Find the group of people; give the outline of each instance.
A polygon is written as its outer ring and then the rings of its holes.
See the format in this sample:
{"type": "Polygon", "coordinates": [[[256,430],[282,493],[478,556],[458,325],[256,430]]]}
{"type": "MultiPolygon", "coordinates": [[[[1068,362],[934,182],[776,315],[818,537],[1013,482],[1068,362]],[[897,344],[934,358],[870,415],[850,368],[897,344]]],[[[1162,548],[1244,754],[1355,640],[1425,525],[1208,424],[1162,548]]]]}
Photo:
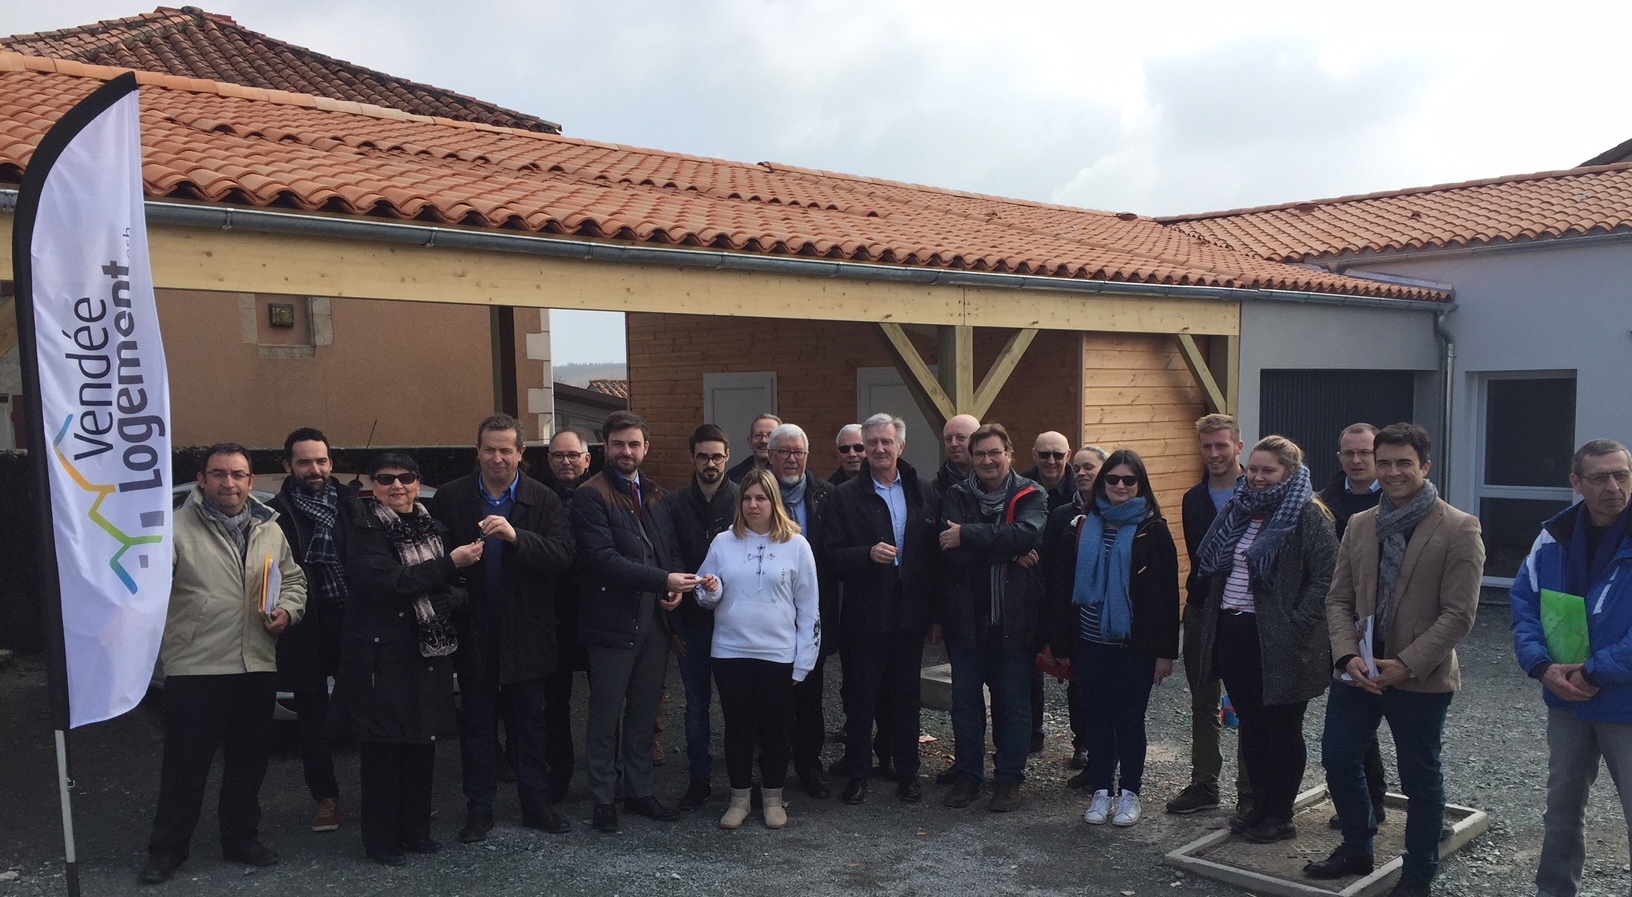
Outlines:
{"type": "MultiPolygon", "coordinates": [[[[1299,445],[1271,435],[1246,452],[1235,419],[1211,413],[1195,425],[1205,476],[1182,500],[1182,529],[1190,567],[1181,602],[1178,548],[1138,452],[1071,446],[1060,432],[1037,436],[1030,470],[1014,470],[1015,448],[1005,427],[959,414],[942,429],[946,463],[924,478],[904,460],[906,424],[886,413],[840,429],[833,477],[811,473],[808,434],[768,413],[751,424],[752,455],[732,467],[727,433],[709,423],[690,435],[691,482],[671,493],[642,473],[651,433],[641,416],[620,410],[603,425],[605,467],[591,476],[589,446],[576,431],[553,436],[543,481],[521,470],[525,433],[516,418],[494,414],[477,428],[477,470],[419,501],[420,469],[412,456],[388,451],[367,463],[368,497],[334,477],[327,438],[309,427],[288,436],[283,487],[268,505],[255,499],[247,449],[228,443],[210,447],[194,493],[176,515],[176,577],[163,646],[165,745],[158,807],[142,882],[165,882],[187,857],[213,755],[222,748],[221,842],[226,859],[266,866],[278,859],[258,838],[260,788],[277,683],[294,692],[315,831],[333,831],[342,821],[330,739],[344,730],[360,744],[360,830],[368,858],[391,866],[440,848],[429,832],[435,740],[452,716],[457,671],[466,844],[488,837],[501,765],[513,768],[524,826],[558,834],[572,827],[560,810],[576,761],[571,713],[574,672],[588,672],[585,765],[597,831],[618,831],[618,809],[667,822],[714,799],[709,708],[718,690],[730,797],[718,825],[733,830],[750,818],[756,785],[766,827],[784,827],[789,768],[808,795],[865,802],[874,779],[891,779],[901,801],[920,801],[919,680],[924,640],[943,642],[952,667],[954,764],[937,776],[946,807],[1019,808],[1029,754],[1040,749],[1043,668],[1070,678],[1073,786],[1089,793],[1085,822],[1129,827],[1140,819],[1149,696],[1182,655],[1191,697],[1191,783],[1165,807],[1181,815],[1220,806],[1220,689],[1241,718],[1235,833],[1264,844],[1296,836],[1293,806],[1308,761],[1302,726],[1309,701],[1327,694],[1321,756],[1343,844],[1304,873],[1322,880],[1369,873],[1386,791],[1376,731],[1389,721],[1407,805],[1405,865],[1395,895],[1429,894],[1443,822],[1442,730],[1459,675],[1455,647],[1472,628],[1485,556],[1477,519],[1442,502],[1430,480],[1430,436],[1416,424],[1354,425],[1339,434],[1340,473],[1317,494],[1299,445]],[[688,787],[674,808],[654,792],[654,740],[671,652],[683,681],[688,787]],[[845,755],[824,770],[824,664],[835,653],[842,671],[845,755]],[[997,750],[988,775],[987,723],[997,750]]],[[[1548,523],[1512,594],[1519,661],[1548,690],[1551,765],[1539,894],[1570,897],[1580,883],[1584,797],[1602,753],[1616,778],[1628,755],[1632,667],[1616,649],[1632,627],[1615,574],[1632,552],[1625,522],[1632,458],[1620,444],[1596,439],[1577,452],[1571,481],[1585,500],[1548,523]],[[1555,661],[1539,607],[1553,592],[1583,597],[1596,654],[1555,661]]]]}

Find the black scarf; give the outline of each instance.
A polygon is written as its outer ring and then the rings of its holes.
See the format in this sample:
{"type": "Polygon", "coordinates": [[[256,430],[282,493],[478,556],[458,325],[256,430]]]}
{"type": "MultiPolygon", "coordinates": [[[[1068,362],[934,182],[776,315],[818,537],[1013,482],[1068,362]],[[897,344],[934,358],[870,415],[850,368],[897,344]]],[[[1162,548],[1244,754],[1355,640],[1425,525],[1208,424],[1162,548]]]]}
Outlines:
{"type": "Polygon", "coordinates": [[[1313,497],[1308,468],[1300,465],[1296,473],[1265,491],[1255,491],[1246,485],[1245,475],[1238,477],[1234,494],[1212,523],[1197,552],[1199,572],[1206,577],[1233,566],[1235,548],[1254,516],[1268,516],[1246,553],[1252,591],[1273,591],[1275,585],[1276,565],[1282,547],[1301,519],[1304,508],[1313,497]]]}
{"type": "Polygon", "coordinates": [[[283,488],[295,509],[312,521],[312,531],[304,561],[315,574],[311,579],[311,593],[320,599],[330,602],[337,608],[343,608],[347,595],[344,573],[334,535],[338,522],[338,490],[333,482],[326,481],[324,491],[315,496],[299,486],[295,478],[291,477],[284,481],[283,488]]]}

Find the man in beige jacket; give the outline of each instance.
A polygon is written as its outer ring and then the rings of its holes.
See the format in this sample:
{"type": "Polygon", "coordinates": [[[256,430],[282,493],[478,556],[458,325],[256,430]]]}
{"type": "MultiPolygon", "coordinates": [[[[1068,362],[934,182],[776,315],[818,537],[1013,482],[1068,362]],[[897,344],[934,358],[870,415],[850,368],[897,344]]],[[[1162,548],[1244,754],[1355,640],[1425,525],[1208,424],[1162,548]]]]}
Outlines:
{"type": "Polygon", "coordinates": [[[1344,841],[1328,858],[1305,865],[1306,876],[1329,879],[1369,873],[1373,866],[1373,839],[1377,830],[1362,764],[1362,751],[1386,718],[1394,738],[1402,788],[1409,800],[1402,876],[1390,897],[1427,896],[1438,867],[1440,831],[1444,815],[1444,790],[1440,759],[1444,721],[1454,692],[1460,687],[1456,645],[1468,634],[1474,621],[1484,559],[1479,521],[1439,499],[1435,487],[1427,479],[1431,442],[1425,429],[1403,422],[1384,428],[1375,435],[1375,463],[1383,494],[1378,507],[1352,516],[1342,541],[1326,606],[1335,675],[1329,694],[1322,745],[1329,792],[1342,825],[1344,841]]]}
{"type": "Polygon", "coordinates": [[[254,480],[245,448],[225,442],[208,448],[196,490],[175,514],[173,583],[160,656],[166,675],[162,709],[165,737],[158,804],[149,843],[149,859],[139,878],[145,884],[167,882],[188,855],[214,756],[219,747],[225,760],[218,811],[223,858],[254,866],[273,865],[279,857],[257,839],[260,816],[258,793],[268,765],[276,687],[276,636],[302,617],[306,598],[305,578],[275,520],[277,514],[252,496],[254,480]]]}

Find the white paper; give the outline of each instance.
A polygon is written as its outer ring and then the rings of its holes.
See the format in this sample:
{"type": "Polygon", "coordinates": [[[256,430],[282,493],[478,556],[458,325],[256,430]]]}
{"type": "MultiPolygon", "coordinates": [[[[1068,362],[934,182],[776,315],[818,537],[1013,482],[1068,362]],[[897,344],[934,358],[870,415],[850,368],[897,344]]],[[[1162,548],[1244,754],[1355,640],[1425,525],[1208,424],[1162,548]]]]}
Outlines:
{"type": "MultiPolygon", "coordinates": [[[[1357,621],[1355,625],[1358,638],[1358,655],[1364,662],[1368,671],[1368,679],[1375,679],[1379,674],[1374,655],[1374,627],[1375,615],[1369,615],[1362,620],[1357,621]]],[[[1343,681],[1352,682],[1353,678],[1349,673],[1345,672],[1340,676],[1343,681]]]]}

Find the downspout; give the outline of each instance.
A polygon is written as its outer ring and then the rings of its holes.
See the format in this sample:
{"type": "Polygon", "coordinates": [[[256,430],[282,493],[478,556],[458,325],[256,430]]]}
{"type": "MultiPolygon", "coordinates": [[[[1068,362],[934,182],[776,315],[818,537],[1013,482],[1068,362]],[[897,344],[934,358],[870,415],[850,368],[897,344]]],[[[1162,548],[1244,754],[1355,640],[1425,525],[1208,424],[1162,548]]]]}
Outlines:
{"type": "Polygon", "coordinates": [[[1442,346],[1440,369],[1443,391],[1441,402],[1440,490],[1442,498],[1449,503],[1451,499],[1451,491],[1453,435],[1454,430],[1452,417],[1454,397],[1456,351],[1454,338],[1443,322],[1448,313],[1443,311],[1435,314],[1434,321],[1435,333],[1442,346]]]}

